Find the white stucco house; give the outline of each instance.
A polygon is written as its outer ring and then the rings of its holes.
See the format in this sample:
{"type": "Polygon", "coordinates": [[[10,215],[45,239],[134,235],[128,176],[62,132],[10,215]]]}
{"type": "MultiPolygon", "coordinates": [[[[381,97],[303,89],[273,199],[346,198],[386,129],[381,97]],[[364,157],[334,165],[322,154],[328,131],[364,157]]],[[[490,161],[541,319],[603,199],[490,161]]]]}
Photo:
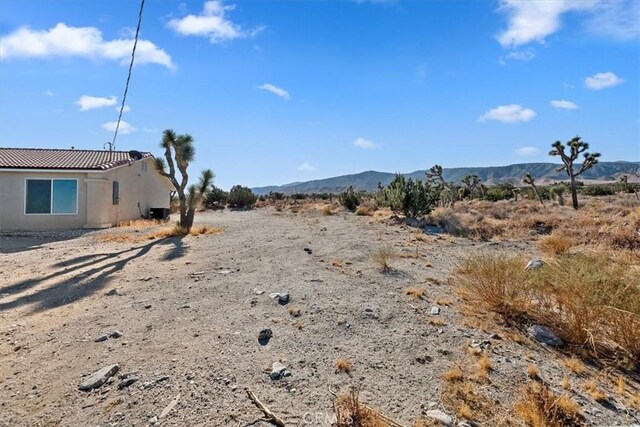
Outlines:
{"type": "Polygon", "coordinates": [[[156,171],[151,153],[95,150],[0,148],[0,230],[39,230],[89,228],[106,228],[123,221],[148,216],[151,209],[170,208],[171,182],[156,171]]]}

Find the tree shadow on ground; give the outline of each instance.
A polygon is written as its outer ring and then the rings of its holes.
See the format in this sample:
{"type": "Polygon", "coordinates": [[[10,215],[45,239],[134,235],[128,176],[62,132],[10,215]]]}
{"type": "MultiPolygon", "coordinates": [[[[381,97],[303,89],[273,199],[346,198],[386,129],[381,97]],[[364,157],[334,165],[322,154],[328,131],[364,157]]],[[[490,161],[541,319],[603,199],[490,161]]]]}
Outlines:
{"type": "Polygon", "coordinates": [[[40,231],[28,231],[0,232],[0,253],[5,254],[21,252],[40,249],[44,245],[50,243],[74,239],[95,231],[87,229],[78,229],[76,230],[40,231]]]}
{"type": "Polygon", "coordinates": [[[103,289],[113,278],[113,274],[123,270],[128,263],[144,256],[156,245],[172,245],[168,252],[161,260],[170,260],[184,256],[186,249],[182,243],[182,236],[176,236],[152,241],[144,245],[130,248],[116,252],[85,255],[80,256],[52,265],[57,269],[48,275],[29,279],[7,286],[0,288],[0,294],[14,295],[28,290],[51,280],[55,280],[61,276],[72,276],[63,278],[57,282],[29,294],[22,295],[11,301],[5,302],[0,302],[0,312],[33,304],[32,312],[44,311],[72,303],[89,296],[103,289]]]}

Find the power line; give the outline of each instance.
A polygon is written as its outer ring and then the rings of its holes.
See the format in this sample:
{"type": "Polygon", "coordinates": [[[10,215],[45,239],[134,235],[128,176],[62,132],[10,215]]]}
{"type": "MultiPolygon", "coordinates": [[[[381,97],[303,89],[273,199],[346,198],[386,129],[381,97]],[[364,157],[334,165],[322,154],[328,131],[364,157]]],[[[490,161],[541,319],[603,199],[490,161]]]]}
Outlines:
{"type": "Polygon", "coordinates": [[[128,73],[121,105],[119,110],[119,114],[115,130],[113,139],[110,145],[110,151],[115,149],[115,144],[119,129],[124,108],[129,86],[130,81],[132,73],[132,68],[134,63],[135,55],[140,29],[141,27],[142,17],[145,0],[141,0],[136,31],[132,50],[131,59],[128,70],[128,73]]]}

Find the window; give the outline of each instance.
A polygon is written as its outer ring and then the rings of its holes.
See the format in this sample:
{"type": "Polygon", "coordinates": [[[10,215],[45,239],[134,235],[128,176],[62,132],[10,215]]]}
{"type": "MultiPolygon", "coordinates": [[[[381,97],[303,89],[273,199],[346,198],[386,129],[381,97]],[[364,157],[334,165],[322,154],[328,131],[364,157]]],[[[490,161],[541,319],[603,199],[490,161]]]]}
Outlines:
{"type": "Polygon", "coordinates": [[[77,214],[77,179],[26,179],[26,191],[25,214],[77,214]]]}
{"type": "Polygon", "coordinates": [[[120,198],[119,193],[119,182],[117,181],[113,181],[112,186],[112,204],[114,205],[118,205],[119,203],[120,198]]]}

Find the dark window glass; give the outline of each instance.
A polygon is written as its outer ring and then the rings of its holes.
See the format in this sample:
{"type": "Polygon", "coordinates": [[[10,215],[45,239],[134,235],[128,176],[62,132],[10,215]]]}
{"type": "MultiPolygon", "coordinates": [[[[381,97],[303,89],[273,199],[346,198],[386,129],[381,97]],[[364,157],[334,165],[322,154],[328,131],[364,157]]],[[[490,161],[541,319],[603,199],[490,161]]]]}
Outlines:
{"type": "Polygon", "coordinates": [[[47,214],[51,213],[51,180],[37,179],[28,179],[26,185],[27,185],[26,192],[26,214],[47,214]]]}

